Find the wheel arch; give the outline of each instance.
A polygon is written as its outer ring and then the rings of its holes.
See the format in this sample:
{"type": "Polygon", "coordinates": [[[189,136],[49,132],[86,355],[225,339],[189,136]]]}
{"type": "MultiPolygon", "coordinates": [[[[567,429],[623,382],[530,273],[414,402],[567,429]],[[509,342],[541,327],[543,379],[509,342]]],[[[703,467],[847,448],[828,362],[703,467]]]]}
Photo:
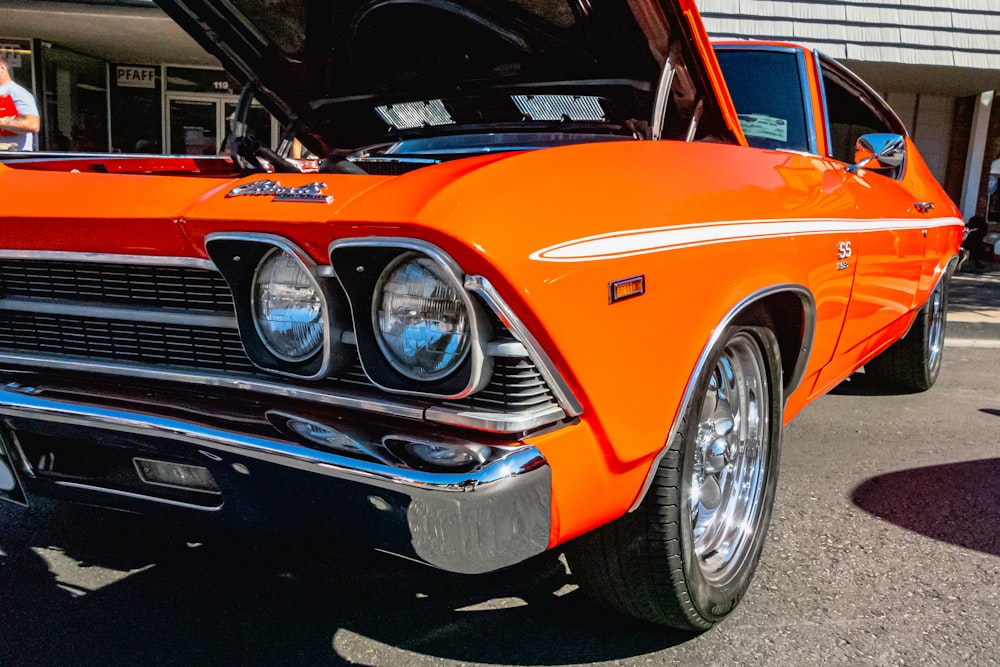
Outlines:
{"type": "Polygon", "coordinates": [[[814,341],[816,318],[815,298],[803,284],[785,283],[761,288],[742,299],[730,309],[714,328],[711,335],[705,344],[689,377],[680,406],[671,425],[667,440],[652,462],[642,487],[629,509],[630,513],[639,507],[651,486],[655,472],[671,444],[678,425],[677,421],[686,413],[694,394],[695,387],[712,351],[725,329],[732,324],[743,324],[769,327],[775,334],[781,355],[782,373],[782,405],[802,381],[814,341]]]}

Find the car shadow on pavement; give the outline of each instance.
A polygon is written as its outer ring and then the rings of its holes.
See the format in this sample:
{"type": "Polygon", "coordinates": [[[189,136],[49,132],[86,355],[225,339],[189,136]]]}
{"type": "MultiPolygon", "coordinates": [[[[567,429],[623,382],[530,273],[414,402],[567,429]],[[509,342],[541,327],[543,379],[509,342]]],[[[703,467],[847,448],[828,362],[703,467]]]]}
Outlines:
{"type": "Polygon", "coordinates": [[[828,392],[835,395],[866,396],[888,396],[912,394],[921,392],[904,390],[896,387],[886,385],[873,380],[862,371],[854,373],[828,392]]]}
{"type": "Polygon", "coordinates": [[[889,522],[931,538],[1000,557],[1000,497],[994,480],[1000,479],[1000,457],[899,471],[871,478],[854,489],[851,499],[858,507],[889,522]]]}
{"type": "Polygon", "coordinates": [[[690,639],[692,635],[644,626],[595,606],[575,590],[561,561],[549,556],[497,573],[472,577],[451,575],[383,554],[345,550],[332,544],[312,545],[228,539],[213,543],[190,543],[180,532],[135,516],[112,515],[87,508],[53,508],[28,520],[17,514],[20,509],[3,506],[0,515],[0,665],[213,665],[430,664],[441,658],[489,664],[556,665],[611,661],[662,650],[690,639]]]}

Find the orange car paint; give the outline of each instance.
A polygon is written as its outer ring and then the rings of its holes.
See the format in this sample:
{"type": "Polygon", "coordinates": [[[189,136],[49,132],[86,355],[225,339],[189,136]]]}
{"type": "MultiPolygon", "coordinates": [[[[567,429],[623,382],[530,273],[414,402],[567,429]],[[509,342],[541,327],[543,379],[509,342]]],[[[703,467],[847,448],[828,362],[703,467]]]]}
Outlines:
{"type": "MultiPolygon", "coordinates": [[[[610,142],[487,156],[440,164],[397,177],[291,174],[266,176],[290,187],[324,181],[333,204],[282,203],[254,197],[225,197],[234,186],[266,177],[238,179],[38,171],[0,165],[0,184],[20,195],[4,202],[6,249],[207,257],[203,239],[217,231],[268,232],[286,236],[320,264],[329,264],[328,247],[336,239],[366,236],[418,237],[440,246],[467,272],[490,280],[543,346],[584,406],[578,423],[525,439],[540,450],[552,467],[552,546],[622,515],[635,501],[654,461],[669,439],[685,392],[712,332],[739,303],[763,290],[782,285],[804,287],[815,302],[815,333],[802,381],[786,399],[785,422],[903,334],[956,250],[961,236],[960,216],[908,139],[907,172],[898,184],[865,169],[850,175],[843,164],[825,157],[710,143],[610,142]],[[608,282],[641,274],[646,277],[646,295],[609,306],[608,282]],[[933,201],[936,208],[927,215],[914,210],[916,201],[933,201]],[[561,187],[553,189],[552,173],[560,174],[561,187]]],[[[681,0],[729,122],[743,142],[736,116],[693,3],[681,0]]],[[[812,100],[819,99],[813,58],[807,57],[812,100]]],[[[812,106],[817,128],[823,126],[822,109],[812,106]]],[[[819,132],[819,148],[825,153],[826,137],[819,132]]]]}

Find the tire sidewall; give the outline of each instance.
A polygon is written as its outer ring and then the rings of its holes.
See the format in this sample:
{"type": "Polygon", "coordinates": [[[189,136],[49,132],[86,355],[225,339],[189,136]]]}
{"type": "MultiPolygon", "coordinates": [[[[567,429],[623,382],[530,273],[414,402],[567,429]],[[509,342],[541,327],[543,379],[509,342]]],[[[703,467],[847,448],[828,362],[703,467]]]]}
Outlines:
{"type": "Polygon", "coordinates": [[[920,314],[922,332],[921,341],[926,361],[925,365],[926,373],[926,385],[929,387],[936,383],[942,366],[943,349],[946,332],[948,303],[947,276],[941,278],[930,294],[926,303],[920,314]],[[942,346],[935,361],[932,352],[933,314],[935,293],[940,295],[940,329],[938,345],[942,346]]]}

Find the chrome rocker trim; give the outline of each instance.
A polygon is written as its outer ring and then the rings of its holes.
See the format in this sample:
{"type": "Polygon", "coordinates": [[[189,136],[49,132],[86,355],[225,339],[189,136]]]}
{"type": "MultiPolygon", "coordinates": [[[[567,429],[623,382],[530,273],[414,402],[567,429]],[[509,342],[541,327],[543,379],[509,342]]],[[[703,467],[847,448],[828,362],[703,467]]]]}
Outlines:
{"type": "MultiPolygon", "coordinates": [[[[550,523],[551,469],[535,447],[524,446],[472,473],[430,473],[349,458],[284,441],[221,430],[177,420],[145,414],[45,399],[0,387],[0,415],[169,440],[212,452],[237,455],[309,473],[351,482],[404,495],[408,498],[405,508],[410,541],[416,556],[432,566],[458,573],[484,573],[515,564],[545,550],[549,542],[550,523]]],[[[91,486],[91,491],[105,491],[91,486]]]]}

